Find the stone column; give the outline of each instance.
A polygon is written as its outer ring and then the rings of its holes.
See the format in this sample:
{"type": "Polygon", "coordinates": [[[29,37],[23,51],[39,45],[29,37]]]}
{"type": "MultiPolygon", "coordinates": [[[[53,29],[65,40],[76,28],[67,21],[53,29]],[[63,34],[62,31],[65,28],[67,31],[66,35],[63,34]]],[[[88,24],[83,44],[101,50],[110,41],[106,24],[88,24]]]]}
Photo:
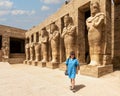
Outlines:
{"type": "Polygon", "coordinates": [[[2,57],[2,61],[7,62],[8,62],[10,53],[10,49],[9,51],[10,47],[10,39],[7,35],[3,35],[2,40],[2,50],[3,56],[2,57]]]}
{"type": "MultiPolygon", "coordinates": [[[[59,40],[60,36],[58,28],[59,27],[55,24],[51,24],[51,26],[50,30],[51,28],[49,38],[51,52],[52,56],[51,55],[52,60],[48,63],[47,62],[47,67],[54,69],[59,67],[59,43],[60,45],[59,40]]],[[[49,51],[50,51],[50,50],[49,49],[49,51]]]]}

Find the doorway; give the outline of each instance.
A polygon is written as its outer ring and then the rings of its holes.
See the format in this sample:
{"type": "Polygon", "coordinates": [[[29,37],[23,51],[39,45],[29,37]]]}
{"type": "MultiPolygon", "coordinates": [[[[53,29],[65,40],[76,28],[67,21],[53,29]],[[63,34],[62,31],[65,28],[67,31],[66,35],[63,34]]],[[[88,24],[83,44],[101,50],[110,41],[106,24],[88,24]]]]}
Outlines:
{"type": "Polygon", "coordinates": [[[84,13],[85,15],[85,22],[84,20],[85,24],[85,36],[84,34],[85,38],[85,61],[88,65],[90,62],[90,58],[89,47],[88,36],[88,32],[87,28],[86,23],[87,18],[90,17],[90,10],[89,10],[84,13]]]}
{"type": "Polygon", "coordinates": [[[79,42],[78,41],[79,45],[79,49],[80,53],[79,51],[80,55],[79,58],[81,59],[79,60],[83,62],[81,63],[89,64],[90,60],[89,46],[88,37],[88,32],[87,28],[86,23],[87,18],[90,17],[90,2],[89,2],[84,5],[80,7],[78,13],[79,11],[78,16],[78,27],[79,25],[78,30],[79,30],[78,34],[79,42]]]}
{"type": "Polygon", "coordinates": [[[25,53],[25,47],[24,49],[25,44],[25,40],[23,39],[14,38],[10,38],[10,53],[25,53]]]}
{"type": "Polygon", "coordinates": [[[2,60],[2,36],[0,36],[0,63],[2,60]]]}

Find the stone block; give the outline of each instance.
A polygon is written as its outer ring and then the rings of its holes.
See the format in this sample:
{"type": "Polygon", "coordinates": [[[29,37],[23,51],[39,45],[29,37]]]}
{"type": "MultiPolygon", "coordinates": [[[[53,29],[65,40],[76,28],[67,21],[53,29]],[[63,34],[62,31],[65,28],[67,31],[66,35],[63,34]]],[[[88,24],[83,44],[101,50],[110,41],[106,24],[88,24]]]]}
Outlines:
{"type": "Polygon", "coordinates": [[[65,71],[66,69],[66,64],[65,63],[61,63],[60,65],[59,63],[59,69],[65,71]]]}
{"type": "Polygon", "coordinates": [[[27,64],[27,60],[25,60],[24,59],[23,64],[27,64]]]}
{"type": "Polygon", "coordinates": [[[53,69],[59,68],[59,63],[58,62],[54,63],[52,62],[48,62],[46,65],[46,67],[53,69]]]}
{"type": "Polygon", "coordinates": [[[42,67],[46,67],[46,62],[37,62],[37,66],[42,67]]]}
{"type": "Polygon", "coordinates": [[[33,60],[32,65],[37,66],[38,65],[38,61],[34,61],[33,60]]]}
{"type": "Polygon", "coordinates": [[[32,65],[33,61],[28,61],[28,64],[31,65],[32,65]]]}
{"type": "Polygon", "coordinates": [[[111,63],[110,65],[100,66],[96,66],[86,65],[82,65],[80,68],[80,73],[81,75],[85,75],[95,77],[99,78],[97,77],[99,77],[107,74],[113,72],[113,66],[111,63]]]}

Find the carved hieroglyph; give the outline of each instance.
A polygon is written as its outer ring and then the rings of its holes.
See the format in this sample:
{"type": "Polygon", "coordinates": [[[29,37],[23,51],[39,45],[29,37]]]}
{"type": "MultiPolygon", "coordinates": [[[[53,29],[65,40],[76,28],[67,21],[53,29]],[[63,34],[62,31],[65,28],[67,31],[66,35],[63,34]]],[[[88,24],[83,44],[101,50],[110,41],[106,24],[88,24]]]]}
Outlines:
{"type": "Polygon", "coordinates": [[[96,2],[91,2],[90,6],[91,12],[91,17],[89,17],[86,21],[88,32],[88,39],[90,51],[90,56],[91,60],[90,65],[101,65],[103,60],[104,42],[104,30],[103,32],[104,26],[103,28],[105,17],[104,13],[100,12],[99,4],[96,0],[96,2]]]}
{"type": "Polygon", "coordinates": [[[25,46],[25,48],[26,60],[29,60],[30,58],[30,47],[28,42],[25,46]]]}
{"type": "Polygon", "coordinates": [[[57,25],[55,24],[51,24],[51,33],[49,39],[51,45],[52,55],[52,61],[50,61],[54,63],[58,62],[59,48],[59,38],[60,36],[57,25]]]}
{"type": "Polygon", "coordinates": [[[42,58],[43,58],[41,62],[47,62],[48,57],[47,59],[48,51],[48,33],[45,28],[41,30],[41,35],[40,39],[41,43],[41,50],[42,58]]]}
{"type": "Polygon", "coordinates": [[[68,58],[70,54],[71,51],[75,51],[75,47],[76,43],[75,45],[76,41],[76,38],[75,40],[76,36],[76,28],[73,24],[72,19],[70,16],[66,15],[64,18],[64,25],[65,23],[64,27],[65,26],[63,30],[62,37],[63,39],[64,37],[64,44],[65,48],[66,58],[68,58]]]}

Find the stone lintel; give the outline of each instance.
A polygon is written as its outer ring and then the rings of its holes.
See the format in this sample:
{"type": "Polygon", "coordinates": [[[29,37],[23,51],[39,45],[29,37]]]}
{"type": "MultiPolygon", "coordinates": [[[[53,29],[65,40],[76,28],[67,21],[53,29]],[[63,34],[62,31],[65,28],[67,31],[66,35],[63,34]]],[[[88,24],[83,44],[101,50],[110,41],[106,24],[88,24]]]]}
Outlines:
{"type": "Polygon", "coordinates": [[[110,65],[100,66],[96,66],[86,65],[82,65],[80,68],[80,73],[81,75],[85,75],[99,78],[100,77],[109,73],[113,72],[113,66],[111,63],[110,65]]]}

